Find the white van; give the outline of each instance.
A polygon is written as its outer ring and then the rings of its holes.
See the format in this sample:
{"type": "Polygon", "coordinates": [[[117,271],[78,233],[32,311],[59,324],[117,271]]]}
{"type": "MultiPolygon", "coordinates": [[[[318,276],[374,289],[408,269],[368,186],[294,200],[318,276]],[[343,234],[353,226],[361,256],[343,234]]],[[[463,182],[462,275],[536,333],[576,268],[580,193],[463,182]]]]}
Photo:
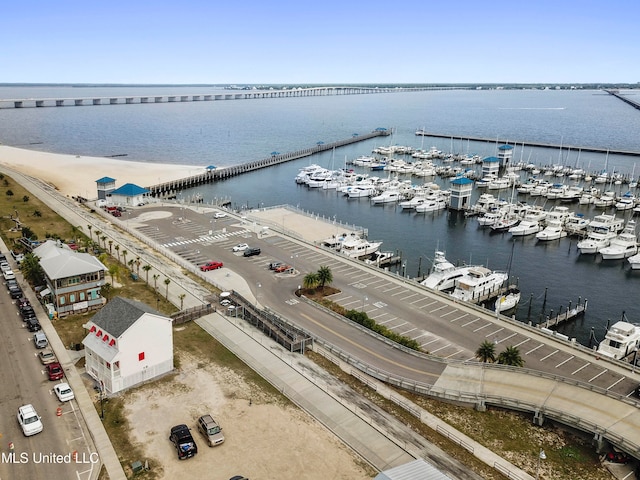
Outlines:
{"type": "Polygon", "coordinates": [[[39,331],[33,334],[34,345],[39,349],[46,348],[48,344],[48,340],[44,332],[40,331],[39,331]]]}

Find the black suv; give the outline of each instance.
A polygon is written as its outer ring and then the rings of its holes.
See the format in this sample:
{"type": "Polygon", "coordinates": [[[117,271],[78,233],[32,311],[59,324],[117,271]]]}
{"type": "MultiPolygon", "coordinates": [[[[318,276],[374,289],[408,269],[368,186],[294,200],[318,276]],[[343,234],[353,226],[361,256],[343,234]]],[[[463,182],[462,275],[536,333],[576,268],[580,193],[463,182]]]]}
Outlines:
{"type": "Polygon", "coordinates": [[[245,249],[243,253],[243,254],[244,257],[248,257],[256,255],[259,255],[261,252],[260,248],[256,247],[250,247],[246,249],[245,249]]]}
{"type": "Polygon", "coordinates": [[[197,446],[193,438],[187,425],[181,424],[171,428],[169,440],[173,442],[180,460],[192,457],[197,454],[197,446]]]}
{"type": "Polygon", "coordinates": [[[37,318],[33,317],[34,318],[28,318],[26,321],[26,325],[27,329],[31,332],[36,332],[41,330],[41,326],[38,321],[37,318]]]}

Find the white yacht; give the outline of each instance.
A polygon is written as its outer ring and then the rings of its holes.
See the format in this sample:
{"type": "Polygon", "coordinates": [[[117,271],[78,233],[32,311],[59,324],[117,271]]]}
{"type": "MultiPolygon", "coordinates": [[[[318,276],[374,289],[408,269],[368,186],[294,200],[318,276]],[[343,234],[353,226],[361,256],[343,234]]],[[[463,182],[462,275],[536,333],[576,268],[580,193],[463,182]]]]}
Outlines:
{"type": "Polygon", "coordinates": [[[448,208],[448,197],[441,195],[430,197],[422,203],[415,208],[416,212],[421,213],[438,211],[444,209],[448,208]]]}
{"type": "Polygon", "coordinates": [[[615,209],[621,211],[633,209],[636,205],[636,198],[631,192],[627,192],[621,197],[618,200],[614,205],[615,209]]]}
{"type": "Polygon", "coordinates": [[[439,291],[451,291],[456,287],[457,281],[467,273],[469,269],[478,267],[466,265],[457,267],[448,261],[445,256],[445,252],[440,251],[436,251],[431,272],[420,284],[439,291]]]}
{"type": "Polygon", "coordinates": [[[403,197],[399,190],[385,190],[381,194],[371,197],[371,203],[376,204],[393,203],[401,200],[403,197]]]}
{"type": "Polygon", "coordinates": [[[508,229],[508,232],[513,236],[526,236],[538,233],[542,228],[539,221],[530,219],[524,218],[519,224],[508,229]]]}
{"type": "Polygon", "coordinates": [[[610,240],[610,245],[600,249],[603,260],[622,259],[635,255],[638,251],[638,244],[636,232],[636,224],[634,220],[629,220],[623,231],[618,235],[610,240]]]}
{"type": "Polygon", "coordinates": [[[628,258],[628,261],[630,265],[632,270],[636,270],[640,269],[640,253],[638,253],[628,258]]]}
{"type": "Polygon", "coordinates": [[[562,206],[555,206],[552,210],[547,213],[546,220],[546,227],[535,235],[537,239],[543,241],[547,241],[556,240],[567,236],[567,232],[564,228],[567,219],[570,215],[568,207],[562,206]]]}
{"type": "Polygon", "coordinates": [[[501,287],[508,278],[508,274],[505,272],[492,271],[488,268],[476,266],[472,268],[458,280],[457,285],[451,295],[454,298],[465,301],[472,301],[479,297],[490,293],[501,287]]]}
{"type": "Polygon", "coordinates": [[[577,234],[585,232],[590,223],[590,220],[584,217],[583,213],[576,213],[572,212],[567,218],[564,225],[564,229],[570,234],[577,234]]]}
{"type": "Polygon", "coordinates": [[[622,359],[637,350],[640,343],[640,325],[634,324],[624,321],[619,321],[609,328],[603,341],[599,345],[596,354],[615,359],[622,359]]]}
{"type": "Polygon", "coordinates": [[[370,255],[377,251],[383,243],[381,242],[371,242],[355,234],[351,234],[343,238],[338,252],[351,258],[359,258],[370,255]]]}

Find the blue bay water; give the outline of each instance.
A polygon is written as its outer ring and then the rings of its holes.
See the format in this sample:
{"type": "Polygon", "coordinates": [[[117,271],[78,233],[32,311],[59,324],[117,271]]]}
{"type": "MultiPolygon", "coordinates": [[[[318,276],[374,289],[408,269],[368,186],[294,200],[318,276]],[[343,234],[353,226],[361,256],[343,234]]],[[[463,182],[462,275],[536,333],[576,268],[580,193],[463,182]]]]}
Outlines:
{"type": "MultiPolygon", "coordinates": [[[[395,144],[428,148],[433,145],[444,151],[495,155],[499,143],[530,141],[565,145],[562,150],[516,146],[513,159],[542,164],[578,165],[593,172],[605,169],[638,176],[640,169],[635,170],[636,157],[587,153],[567,146],[640,151],[640,112],[604,92],[576,90],[472,90],[294,98],[83,107],[0,109],[0,141],[6,144],[47,151],[92,156],[127,155],[124,159],[156,163],[188,164],[198,168],[210,165],[226,166],[263,158],[273,151],[286,152],[350,137],[354,133],[365,133],[379,127],[394,128],[394,134],[245,175],[193,190],[208,200],[218,197],[230,197],[236,208],[289,204],[332,218],[368,227],[370,238],[384,241],[383,249],[401,252],[409,276],[425,272],[436,248],[446,250],[449,260],[486,264],[494,269],[507,269],[513,248],[511,275],[516,278],[524,295],[516,316],[538,322],[546,296],[545,312],[586,297],[590,304],[585,318],[564,327],[562,332],[586,344],[592,326],[601,340],[606,322],[618,320],[624,310],[630,321],[640,321],[640,310],[635,299],[640,287],[640,272],[632,272],[626,261],[601,262],[599,258],[578,256],[574,239],[540,244],[530,238],[512,241],[510,237],[480,229],[475,221],[454,213],[422,214],[402,212],[394,206],[371,206],[367,199],[349,201],[332,191],[315,191],[296,185],[293,179],[299,168],[312,162],[340,169],[345,161],[370,152],[377,145],[395,144]],[[415,137],[417,128],[447,135],[495,138],[497,142],[477,143],[445,138],[415,137]]],[[[214,93],[206,87],[36,88],[0,87],[0,98],[63,98],[107,96],[214,93]]],[[[119,184],[127,182],[113,173],[119,184]]],[[[592,216],[593,210],[585,209],[584,214],[592,216]]]]}

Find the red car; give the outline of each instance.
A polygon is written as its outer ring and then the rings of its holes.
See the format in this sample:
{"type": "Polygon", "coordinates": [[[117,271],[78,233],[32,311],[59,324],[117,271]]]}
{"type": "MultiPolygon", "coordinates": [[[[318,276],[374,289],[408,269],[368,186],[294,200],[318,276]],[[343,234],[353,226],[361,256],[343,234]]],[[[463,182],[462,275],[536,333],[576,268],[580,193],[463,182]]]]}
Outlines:
{"type": "Polygon", "coordinates": [[[223,263],[221,262],[217,262],[211,261],[211,262],[204,263],[206,264],[200,266],[200,270],[203,271],[208,271],[218,269],[223,267],[223,263]]]}
{"type": "Polygon", "coordinates": [[[52,362],[54,363],[46,364],[46,368],[49,380],[54,381],[63,378],[64,374],[62,366],[59,362],[52,362]]]}
{"type": "Polygon", "coordinates": [[[277,267],[273,270],[277,273],[281,273],[286,271],[290,269],[291,267],[288,265],[281,265],[277,267]]]}

